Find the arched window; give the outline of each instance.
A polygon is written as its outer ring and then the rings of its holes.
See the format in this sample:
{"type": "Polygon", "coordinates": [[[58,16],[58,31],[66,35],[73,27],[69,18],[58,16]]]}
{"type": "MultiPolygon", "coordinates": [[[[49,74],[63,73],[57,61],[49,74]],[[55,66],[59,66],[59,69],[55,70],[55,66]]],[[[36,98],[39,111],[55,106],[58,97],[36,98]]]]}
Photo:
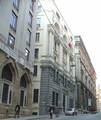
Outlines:
{"type": "Polygon", "coordinates": [[[20,87],[26,88],[27,86],[26,80],[24,75],[23,77],[22,75],[20,83],[20,87]]]}
{"type": "Polygon", "coordinates": [[[57,33],[60,33],[60,28],[58,23],[55,23],[55,28],[57,33]]]}
{"type": "Polygon", "coordinates": [[[11,85],[13,77],[12,69],[11,65],[12,66],[11,64],[7,64],[6,67],[5,65],[2,71],[2,75],[3,85],[2,98],[2,103],[11,104],[12,98],[12,86],[11,85]]]}
{"type": "Polygon", "coordinates": [[[9,64],[5,66],[2,71],[2,78],[7,80],[12,81],[12,74],[11,70],[9,66],[9,64]]]}
{"type": "Polygon", "coordinates": [[[20,84],[20,106],[24,106],[27,105],[27,94],[28,90],[27,92],[28,84],[28,78],[26,74],[25,74],[21,77],[20,84]]]}

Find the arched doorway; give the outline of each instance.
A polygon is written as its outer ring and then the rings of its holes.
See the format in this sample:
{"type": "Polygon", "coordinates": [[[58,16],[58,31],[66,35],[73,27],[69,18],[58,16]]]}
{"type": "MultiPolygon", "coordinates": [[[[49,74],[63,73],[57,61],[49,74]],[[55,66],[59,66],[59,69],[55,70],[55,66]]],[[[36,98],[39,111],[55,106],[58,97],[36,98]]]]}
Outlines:
{"type": "Polygon", "coordinates": [[[11,63],[10,63],[6,65],[5,65],[2,71],[2,77],[1,75],[3,84],[2,95],[2,103],[9,104],[13,103],[12,102],[12,98],[13,86],[14,72],[13,68],[11,63]]]}
{"type": "Polygon", "coordinates": [[[22,107],[27,105],[28,104],[27,100],[28,102],[28,94],[27,96],[28,92],[28,79],[27,74],[25,74],[21,77],[20,84],[20,106],[22,106],[22,107]]]}

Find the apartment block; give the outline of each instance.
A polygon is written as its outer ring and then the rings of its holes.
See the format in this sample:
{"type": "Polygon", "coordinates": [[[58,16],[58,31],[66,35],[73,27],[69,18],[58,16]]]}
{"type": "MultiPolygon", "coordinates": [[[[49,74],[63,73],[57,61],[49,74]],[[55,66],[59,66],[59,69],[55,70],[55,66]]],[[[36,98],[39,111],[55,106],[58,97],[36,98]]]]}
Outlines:
{"type": "Polygon", "coordinates": [[[15,113],[15,107],[17,103],[21,106],[20,113],[22,115],[31,115],[32,113],[32,91],[33,69],[34,51],[33,53],[34,48],[35,34],[36,26],[35,28],[36,22],[35,24],[36,8],[36,1],[34,0],[0,0],[0,118],[13,117],[14,117],[15,113]]]}
{"type": "Polygon", "coordinates": [[[56,110],[59,113],[65,112],[68,108],[74,107],[74,89],[75,85],[72,74],[72,69],[71,67],[73,59],[73,38],[72,34],[69,29],[62,16],[58,9],[54,6],[53,2],[48,0],[42,0],[38,2],[37,21],[37,29],[35,43],[34,58],[34,68],[33,95],[33,114],[37,115],[38,114],[43,115],[48,114],[50,108],[52,108],[54,112],[54,114],[56,110]],[[37,96],[36,100],[35,96],[37,96]]]}
{"type": "Polygon", "coordinates": [[[81,36],[75,36],[75,74],[76,88],[76,92],[77,90],[76,95],[76,106],[78,109],[92,111],[92,110],[96,110],[96,75],[95,70],[92,64],[91,60],[87,51],[84,44],[82,39],[81,36]]]}
{"type": "Polygon", "coordinates": [[[101,86],[99,84],[96,89],[96,94],[97,106],[97,111],[100,112],[101,110],[101,86]]]}

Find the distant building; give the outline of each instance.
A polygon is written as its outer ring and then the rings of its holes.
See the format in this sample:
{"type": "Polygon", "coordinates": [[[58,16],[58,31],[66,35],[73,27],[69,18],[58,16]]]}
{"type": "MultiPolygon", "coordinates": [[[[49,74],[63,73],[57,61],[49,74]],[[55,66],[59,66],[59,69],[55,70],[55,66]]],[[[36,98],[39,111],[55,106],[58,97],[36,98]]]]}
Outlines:
{"type": "Polygon", "coordinates": [[[97,103],[97,111],[100,111],[101,113],[101,87],[99,85],[96,89],[96,93],[97,103]]]}
{"type": "Polygon", "coordinates": [[[35,36],[35,28],[36,30],[35,24],[36,8],[36,4],[35,0],[0,0],[0,118],[9,117],[14,117],[15,113],[15,107],[18,103],[21,107],[20,115],[31,115],[32,113],[32,89],[33,71],[33,67],[34,53],[33,55],[35,36]]]}
{"type": "Polygon", "coordinates": [[[77,86],[76,90],[77,88],[76,99],[76,107],[78,108],[87,110],[96,109],[96,74],[93,66],[87,51],[82,40],[81,36],[75,36],[75,63],[76,67],[75,72],[75,77],[77,86]]]}
{"type": "Polygon", "coordinates": [[[50,106],[54,111],[56,110],[60,113],[67,110],[69,108],[74,107],[74,82],[72,76],[72,71],[71,66],[73,58],[73,56],[72,35],[69,30],[60,13],[53,4],[51,0],[41,0],[41,3],[39,2],[37,18],[37,30],[35,44],[35,50],[34,56],[35,58],[34,63],[34,81],[33,86],[34,84],[33,97],[33,114],[48,114],[50,106]],[[37,99],[34,97],[37,96],[37,99]]]}

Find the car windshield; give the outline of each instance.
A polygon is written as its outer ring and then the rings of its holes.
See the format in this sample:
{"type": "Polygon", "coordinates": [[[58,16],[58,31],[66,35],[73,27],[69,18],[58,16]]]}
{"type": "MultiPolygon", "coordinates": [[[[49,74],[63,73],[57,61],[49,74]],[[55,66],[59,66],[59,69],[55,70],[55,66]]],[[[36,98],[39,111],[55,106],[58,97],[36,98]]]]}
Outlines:
{"type": "Polygon", "coordinates": [[[72,108],[69,108],[68,111],[72,111],[72,108]]]}

